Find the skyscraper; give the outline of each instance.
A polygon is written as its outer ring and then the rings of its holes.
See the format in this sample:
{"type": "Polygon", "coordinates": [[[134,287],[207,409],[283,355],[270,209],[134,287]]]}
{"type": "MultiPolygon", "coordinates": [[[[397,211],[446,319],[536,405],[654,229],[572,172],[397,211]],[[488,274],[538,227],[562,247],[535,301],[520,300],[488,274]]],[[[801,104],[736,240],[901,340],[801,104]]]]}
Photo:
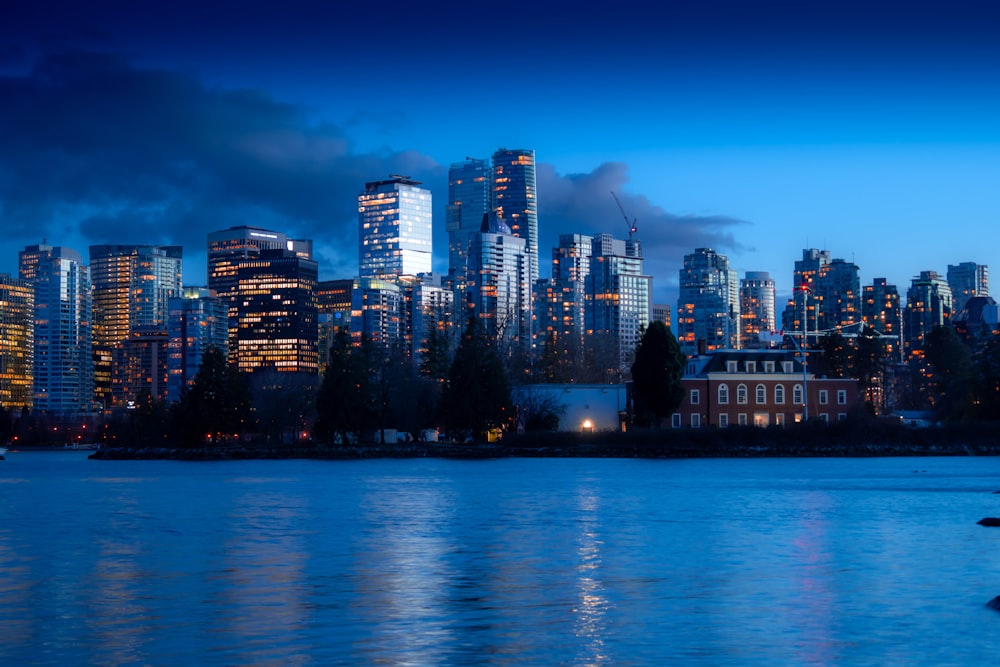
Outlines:
{"type": "Polygon", "coordinates": [[[119,406],[132,398],[114,394],[112,384],[115,349],[137,332],[156,329],[165,332],[170,297],[180,293],[182,285],[182,247],[176,246],[125,245],[90,245],[90,266],[93,289],[93,345],[95,384],[95,400],[106,407],[119,406]]]}
{"type": "Polygon", "coordinates": [[[318,328],[315,292],[318,272],[317,262],[306,259],[289,250],[268,249],[260,251],[257,257],[239,262],[237,266],[237,286],[238,302],[236,308],[236,364],[240,371],[254,372],[260,369],[271,369],[279,372],[318,373],[318,328]]]}
{"type": "MultiPolygon", "coordinates": [[[[465,279],[469,240],[469,233],[479,233],[483,216],[491,211],[491,194],[493,185],[492,170],[486,160],[467,158],[465,161],[452,164],[449,169],[448,203],[446,207],[446,226],[449,242],[449,280],[454,283],[465,279]]],[[[461,285],[454,285],[460,294],[463,290],[461,285]]]]}
{"type": "Polygon", "coordinates": [[[817,317],[817,331],[828,332],[842,327],[860,322],[861,318],[860,311],[861,292],[858,266],[853,263],[840,259],[833,259],[820,266],[818,275],[815,279],[813,287],[818,310],[817,317]]]}
{"type": "Polygon", "coordinates": [[[818,305],[815,297],[816,285],[821,268],[830,262],[830,251],[814,249],[803,249],[802,258],[794,263],[793,280],[793,298],[787,304],[782,316],[782,328],[789,332],[818,331],[818,305]]]}
{"type": "Polygon", "coordinates": [[[594,351],[610,344],[611,359],[617,362],[617,367],[608,366],[606,379],[610,381],[621,380],[630,365],[643,328],[651,322],[652,277],[642,274],[643,261],[639,242],[614,239],[610,234],[598,234],[593,237],[586,283],[585,323],[587,343],[594,351]]]}
{"type": "Polygon", "coordinates": [[[34,309],[34,292],[31,282],[0,273],[0,408],[10,410],[31,409],[33,402],[34,309]]]}
{"type": "Polygon", "coordinates": [[[593,242],[592,237],[578,234],[562,234],[556,247],[552,249],[552,279],[535,281],[533,303],[537,352],[543,344],[552,344],[556,346],[554,353],[567,362],[580,357],[584,346],[586,297],[586,279],[589,273],[593,242]]]}
{"type": "Polygon", "coordinates": [[[312,240],[290,239],[284,233],[251,226],[238,226],[210,233],[207,238],[208,288],[227,304],[229,315],[229,363],[237,364],[236,336],[238,325],[239,280],[238,275],[239,264],[245,261],[258,258],[263,250],[280,250],[292,252],[296,256],[308,260],[312,260],[312,240]]]}
{"type": "Polygon", "coordinates": [[[468,262],[465,311],[469,317],[477,317],[488,334],[496,337],[501,344],[517,346],[525,353],[530,350],[531,284],[529,277],[530,262],[525,239],[514,236],[506,223],[488,214],[483,220],[480,233],[470,235],[470,250],[468,262]]]}
{"type": "Polygon", "coordinates": [[[92,309],[90,273],[79,253],[68,248],[43,245],[27,246],[19,255],[19,277],[32,283],[34,295],[34,410],[48,414],[61,415],[90,411],[94,404],[92,340],[92,309]]]}
{"type": "Polygon", "coordinates": [[[907,359],[922,354],[925,336],[936,326],[941,326],[949,322],[952,312],[952,296],[950,288],[945,279],[933,270],[922,271],[913,279],[907,293],[907,301],[904,312],[904,325],[903,329],[904,349],[907,359]]]}
{"type": "Polygon", "coordinates": [[[707,351],[738,347],[740,313],[739,286],[735,270],[730,269],[728,258],[717,253],[712,248],[697,248],[693,254],[686,255],[680,274],[680,293],[677,311],[678,340],[684,353],[690,356],[699,353],[699,341],[703,341],[707,351]]]}
{"type": "Polygon", "coordinates": [[[377,278],[393,281],[404,275],[414,276],[432,271],[432,199],[430,190],[420,187],[421,183],[402,176],[394,176],[387,180],[366,183],[364,191],[358,196],[359,244],[359,275],[364,278],[377,278]]]}
{"type": "Polygon", "coordinates": [[[767,346],[762,344],[761,335],[777,329],[775,305],[776,292],[775,283],[768,272],[756,271],[748,271],[740,282],[740,332],[741,344],[744,349],[756,349],[767,346]]]}
{"type": "Polygon", "coordinates": [[[533,150],[499,148],[493,155],[492,160],[493,171],[492,205],[495,215],[509,227],[513,236],[526,240],[526,250],[529,260],[529,278],[532,285],[539,276],[538,247],[539,248],[535,158],[533,150]]]}
{"type": "Polygon", "coordinates": [[[192,384],[200,368],[204,353],[210,347],[217,347],[225,356],[228,351],[228,307],[226,302],[214,294],[210,289],[202,287],[187,287],[178,295],[169,299],[167,354],[167,400],[172,402],[179,401],[188,387],[192,384]]]}
{"type": "Polygon", "coordinates": [[[964,309],[969,299],[978,296],[989,296],[989,275],[987,266],[971,262],[963,262],[957,265],[948,265],[947,272],[947,280],[953,296],[953,312],[957,314],[964,309]]]}
{"type": "Polygon", "coordinates": [[[862,320],[880,336],[891,361],[897,362],[901,361],[902,341],[901,335],[902,327],[902,312],[898,290],[895,285],[887,284],[886,278],[875,278],[871,284],[863,288],[861,307],[862,320]]]}

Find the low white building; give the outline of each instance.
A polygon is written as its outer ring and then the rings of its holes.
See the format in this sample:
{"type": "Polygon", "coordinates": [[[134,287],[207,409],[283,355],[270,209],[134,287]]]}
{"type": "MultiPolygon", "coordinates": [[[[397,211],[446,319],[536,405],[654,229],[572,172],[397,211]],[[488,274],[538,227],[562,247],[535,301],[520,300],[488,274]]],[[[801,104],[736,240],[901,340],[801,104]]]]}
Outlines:
{"type": "Polygon", "coordinates": [[[547,404],[559,413],[559,422],[557,430],[561,432],[618,431],[623,430],[624,416],[627,410],[626,384],[537,384],[518,387],[513,390],[514,403],[521,408],[521,413],[547,404]]]}

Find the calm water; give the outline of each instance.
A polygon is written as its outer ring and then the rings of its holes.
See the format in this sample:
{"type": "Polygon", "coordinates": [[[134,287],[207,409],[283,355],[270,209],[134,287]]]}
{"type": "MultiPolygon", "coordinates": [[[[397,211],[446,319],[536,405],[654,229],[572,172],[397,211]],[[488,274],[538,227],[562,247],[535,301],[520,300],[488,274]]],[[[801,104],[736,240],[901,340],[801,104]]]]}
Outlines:
{"type": "Polygon", "coordinates": [[[1000,530],[975,525],[980,518],[1000,513],[1000,458],[841,460],[493,460],[258,461],[213,463],[89,461],[84,453],[9,453],[0,469],[0,665],[71,665],[987,665],[1000,656],[1000,614],[983,605],[1000,592],[1000,530]]]}

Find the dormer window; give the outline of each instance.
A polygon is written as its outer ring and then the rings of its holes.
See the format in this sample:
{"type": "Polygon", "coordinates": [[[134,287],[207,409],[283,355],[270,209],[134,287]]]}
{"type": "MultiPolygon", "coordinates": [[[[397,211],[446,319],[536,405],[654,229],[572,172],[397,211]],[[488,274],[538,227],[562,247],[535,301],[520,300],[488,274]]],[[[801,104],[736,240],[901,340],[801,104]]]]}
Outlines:
{"type": "Polygon", "coordinates": [[[738,372],[738,362],[734,360],[729,360],[731,361],[727,361],[727,372],[734,374],[738,372]]]}
{"type": "Polygon", "coordinates": [[[764,361],[764,373],[775,373],[775,361],[764,361]]]}
{"type": "Polygon", "coordinates": [[[745,373],[756,373],[756,361],[745,361],[745,373]]]}
{"type": "Polygon", "coordinates": [[[782,361],[782,368],[783,372],[788,374],[793,373],[794,365],[794,361],[782,361]]]}

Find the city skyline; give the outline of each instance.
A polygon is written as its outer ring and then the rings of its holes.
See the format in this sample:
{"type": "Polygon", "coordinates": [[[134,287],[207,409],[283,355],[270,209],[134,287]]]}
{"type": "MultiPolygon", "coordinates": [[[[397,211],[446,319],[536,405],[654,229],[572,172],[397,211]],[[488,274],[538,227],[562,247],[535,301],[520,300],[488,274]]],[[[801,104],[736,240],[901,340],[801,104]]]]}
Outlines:
{"type": "Polygon", "coordinates": [[[676,307],[678,274],[685,255],[702,246],[726,255],[740,279],[749,271],[768,271],[777,285],[779,310],[791,292],[793,264],[805,248],[821,248],[860,267],[862,286],[882,276],[903,291],[919,273],[969,261],[997,265],[993,224],[1000,216],[994,185],[1000,172],[1000,133],[994,121],[1000,93],[991,74],[1000,54],[992,35],[999,10],[964,2],[943,8],[845,3],[832,7],[785,2],[701,5],[626,3],[612,11],[575,9],[574,14],[513,2],[489,22],[459,17],[455,6],[326,7],[300,2],[237,10],[225,2],[204,9],[183,1],[162,11],[113,1],[70,9],[43,2],[13,9],[0,28],[0,212],[5,232],[0,247],[0,272],[16,274],[18,251],[42,242],[86,252],[89,245],[120,243],[184,245],[184,285],[206,285],[205,235],[244,223],[315,240],[321,280],[356,276],[356,201],[366,182],[398,173],[425,183],[434,195],[434,271],[447,273],[447,167],[467,156],[487,159],[499,148],[535,150],[537,165],[540,274],[549,276],[546,258],[561,234],[627,236],[627,220],[636,219],[647,273],[654,276],[654,301],[676,307]]]}

